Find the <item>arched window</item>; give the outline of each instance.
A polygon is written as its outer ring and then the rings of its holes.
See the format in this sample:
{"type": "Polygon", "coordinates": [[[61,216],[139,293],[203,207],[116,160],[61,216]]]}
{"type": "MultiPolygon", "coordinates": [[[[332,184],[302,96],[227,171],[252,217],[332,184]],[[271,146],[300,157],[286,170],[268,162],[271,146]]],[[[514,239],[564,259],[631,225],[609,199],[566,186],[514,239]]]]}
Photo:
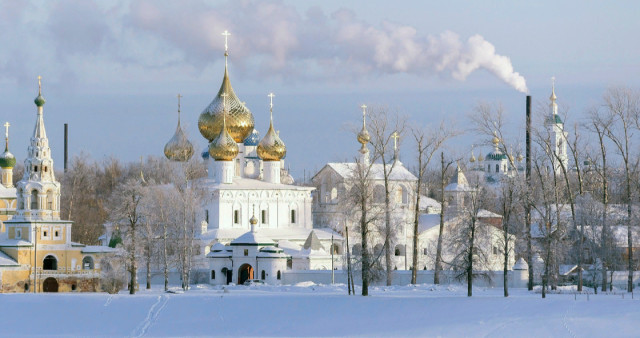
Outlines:
{"type": "Polygon", "coordinates": [[[92,257],[88,256],[87,256],[83,258],[82,265],[83,270],[93,270],[94,268],[94,261],[92,257]]]}
{"type": "Polygon", "coordinates": [[[277,280],[281,280],[281,272],[279,269],[277,272],[277,280]]]}
{"type": "Polygon", "coordinates": [[[337,244],[333,244],[332,247],[332,252],[334,255],[338,255],[341,254],[341,247],[337,244]]]}
{"type": "Polygon", "coordinates": [[[38,208],[38,192],[37,190],[33,190],[31,196],[31,205],[30,209],[33,210],[37,210],[38,208]]]}
{"type": "Polygon", "coordinates": [[[291,210],[291,223],[296,223],[296,212],[295,210],[291,210]]]}
{"type": "Polygon", "coordinates": [[[47,193],[47,209],[49,210],[53,210],[54,208],[54,195],[52,190],[49,190],[47,193]]]}
{"type": "Polygon", "coordinates": [[[263,224],[267,224],[267,210],[261,210],[261,223],[263,224]]]}
{"type": "Polygon", "coordinates": [[[261,273],[261,279],[264,280],[266,279],[266,274],[265,270],[262,270],[261,273]]]}
{"type": "Polygon", "coordinates": [[[49,255],[45,257],[43,263],[43,270],[57,270],[57,260],[54,256],[50,255],[49,255]]]}
{"type": "Polygon", "coordinates": [[[394,255],[397,256],[404,256],[405,254],[405,249],[404,245],[400,244],[399,244],[395,246],[394,255]]]}
{"type": "Polygon", "coordinates": [[[496,164],[495,167],[495,172],[498,173],[500,172],[500,168],[499,164],[496,164]]]}
{"type": "Polygon", "coordinates": [[[292,258],[287,258],[287,269],[292,269],[292,258]]]}
{"type": "Polygon", "coordinates": [[[376,246],[375,244],[374,250],[374,254],[377,256],[381,254],[382,253],[383,245],[381,244],[377,244],[376,246]]]}
{"type": "Polygon", "coordinates": [[[361,244],[354,244],[352,248],[352,254],[356,256],[360,256],[361,254],[362,248],[361,244]]]}
{"type": "Polygon", "coordinates": [[[22,195],[22,191],[23,190],[19,189],[17,191],[17,196],[18,204],[17,209],[21,210],[24,209],[24,198],[22,195]]]}
{"type": "Polygon", "coordinates": [[[376,185],[374,188],[374,193],[373,195],[374,203],[384,203],[385,199],[385,191],[384,186],[380,185],[376,185]]]}
{"type": "Polygon", "coordinates": [[[215,270],[211,270],[211,278],[212,280],[215,279],[215,270]]]}
{"type": "Polygon", "coordinates": [[[332,202],[336,202],[337,201],[338,193],[337,188],[335,187],[331,189],[331,200],[332,202]]]}
{"type": "Polygon", "coordinates": [[[234,224],[239,224],[240,222],[240,217],[239,210],[234,210],[233,215],[233,220],[234,224]]]}

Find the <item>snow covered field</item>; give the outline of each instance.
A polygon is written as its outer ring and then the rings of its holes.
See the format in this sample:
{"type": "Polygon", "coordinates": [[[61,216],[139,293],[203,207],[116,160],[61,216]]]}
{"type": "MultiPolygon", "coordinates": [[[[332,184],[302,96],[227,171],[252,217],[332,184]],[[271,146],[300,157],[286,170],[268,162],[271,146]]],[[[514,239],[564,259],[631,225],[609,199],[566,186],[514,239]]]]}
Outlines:
{"type": "Polygon", "coordinates": [[[466,298],[466,287],[457,285],[437,287],[430,285],[395,287],[373,287],[371,297],[347,296],[345,285],[327,286],[307,285],[294,286],[229,286],[226,292],[219,288],[200,286],[182,294],[165,294],[158,288],[131,296],[124,293],[112,296],[105,294],[0,294],[0,336],[168,336],[405,336],[540,337],[544,336],[565,337],[624,337],[639,336],[640,300],[631,298],[631,294],[597,295],[552,294],[542,300],[539,294],[520,289],[511,290],[512,296],[506,299],[502,297],[502,289],[475,288],[473,298],[466,298]]]}

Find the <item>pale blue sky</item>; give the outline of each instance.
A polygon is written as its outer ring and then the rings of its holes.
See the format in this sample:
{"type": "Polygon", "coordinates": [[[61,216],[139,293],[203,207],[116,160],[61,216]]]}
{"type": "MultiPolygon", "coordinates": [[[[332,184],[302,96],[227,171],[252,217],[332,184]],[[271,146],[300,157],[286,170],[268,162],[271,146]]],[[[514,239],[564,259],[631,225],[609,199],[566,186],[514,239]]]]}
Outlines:
{"type": "MultiPolygon", "coordinates": [[[[634,1],[605,2],[595,1],[546,1],[524,2],[500,1],[318,1],[212,1],[92,2],[88,1],[24,2],[0,1],[0,120],[11,122],[11,150],[22,162],[35,119],[36,75],[43,75],[46,123],[57,168],[62,166],[62,123],[70,123],[71,155],[84,151],[99,159],[113,154],[128,162],[142,155],[159,155],[175,128],[176,95],[179,91],[183,97],[183,121],[193,143],[201,149],[207,144],[197,130],[197,117],[218,91],[223,71],[223,29],[230,30],[230,71],[233,88],[254,114],[258,130],[264,134],[268,121],[268,92],[275,92],[274,121],[288,147],[287,160],[297,176],[317,170],[326,162],[353,158],[358,147],[346,125],[358,123],[361,103],[388,105],[406,114],[416,124],[426,124],[447,117],[462,125],[477,101],[502,101],[512,117],[514,137],[518,135],[524,112],[524,96],[499,76],[491,61],[500,56],[508,57],[515,73],[523,76],[534,101],[547,102],[552,74],[556,76],[559,102],[568,107],[577,121],[586,108],[597,103],[604,89],[615,84],[638,87],[640,76],[640,45],[638,41],[640,4],[634,1]],[[474,45],[467,40],[476,35],[495,48],[495,55],[469,54],[474,45]],[[486,57],[477,69],[460,76],[460,64],[469,65],[468,55],[486,57]],[[454,58],[454,62],[440,68],[437,63],[454,58]]],[[[458,152],[465,152],[476,138],[470,134],[453,143],[458,152]]],[[[405,144],[405,158],[413,145],[405,144]]]]}

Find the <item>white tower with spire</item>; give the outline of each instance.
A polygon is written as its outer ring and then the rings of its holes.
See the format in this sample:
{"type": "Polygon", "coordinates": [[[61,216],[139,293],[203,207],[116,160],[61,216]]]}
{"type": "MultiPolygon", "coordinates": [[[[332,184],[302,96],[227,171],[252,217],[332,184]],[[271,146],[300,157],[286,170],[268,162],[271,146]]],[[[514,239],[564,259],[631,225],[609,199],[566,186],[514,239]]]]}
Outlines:
{"type": "Polygon", "coordinates": [[[568,157],[566,149],[567,132],[564,131],[564,125],[562,120],[558,114],[558,106],[556,102],[555,85],[555,77],[552,77],[552,92],[550,98],[550,114],[546,120],[546,125],[548,129],[550,138],[550,149],[553,153],[554,165],[554,169],[556,173],[562,173],[561,163],[568,171],[568,157]]]}
{"type": "Polygon", "coordinates": [[[38,95],[34,101],[37,107],[37,117],[33,135],[30,140],[27,156],[24,162],[24,174],[21,180],[17,184],[17,209],[15,219],[21,219],[33,221],[50,220],[60,220],[60,183],[55,179],[53,163],[46,133],[43,117],[43,108],[45,101],[41,93],[41,77],[38,77],[39,83],[39,91],[38,95]]]}

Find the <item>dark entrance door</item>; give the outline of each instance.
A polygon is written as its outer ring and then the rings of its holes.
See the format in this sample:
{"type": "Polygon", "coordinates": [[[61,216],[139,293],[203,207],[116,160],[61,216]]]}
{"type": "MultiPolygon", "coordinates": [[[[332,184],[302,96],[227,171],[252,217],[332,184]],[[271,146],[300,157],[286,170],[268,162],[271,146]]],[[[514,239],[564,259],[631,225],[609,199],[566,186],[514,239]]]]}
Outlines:
{"type": "Polygon", "coordinates": [[[51,277],[48,278],[43,281],[43,291],[46,292],[58,292],[58,283],[56,279],[51,277]]]}
{"type": "Polygon", "coordinates": [[[226,283],[227,285],[231,283],[232,283],[232,278],[233,274],[232,270],[227,270],[229,269],[225,268],[223,270],[226,277],[226,283]]]}
{"type": "Polygon", "coordinates": [[[248,279],[253,279],[253,268],[248,264],[244,264],[239,268],[238,279],[238,285],[242,285],[248,279]]]}

